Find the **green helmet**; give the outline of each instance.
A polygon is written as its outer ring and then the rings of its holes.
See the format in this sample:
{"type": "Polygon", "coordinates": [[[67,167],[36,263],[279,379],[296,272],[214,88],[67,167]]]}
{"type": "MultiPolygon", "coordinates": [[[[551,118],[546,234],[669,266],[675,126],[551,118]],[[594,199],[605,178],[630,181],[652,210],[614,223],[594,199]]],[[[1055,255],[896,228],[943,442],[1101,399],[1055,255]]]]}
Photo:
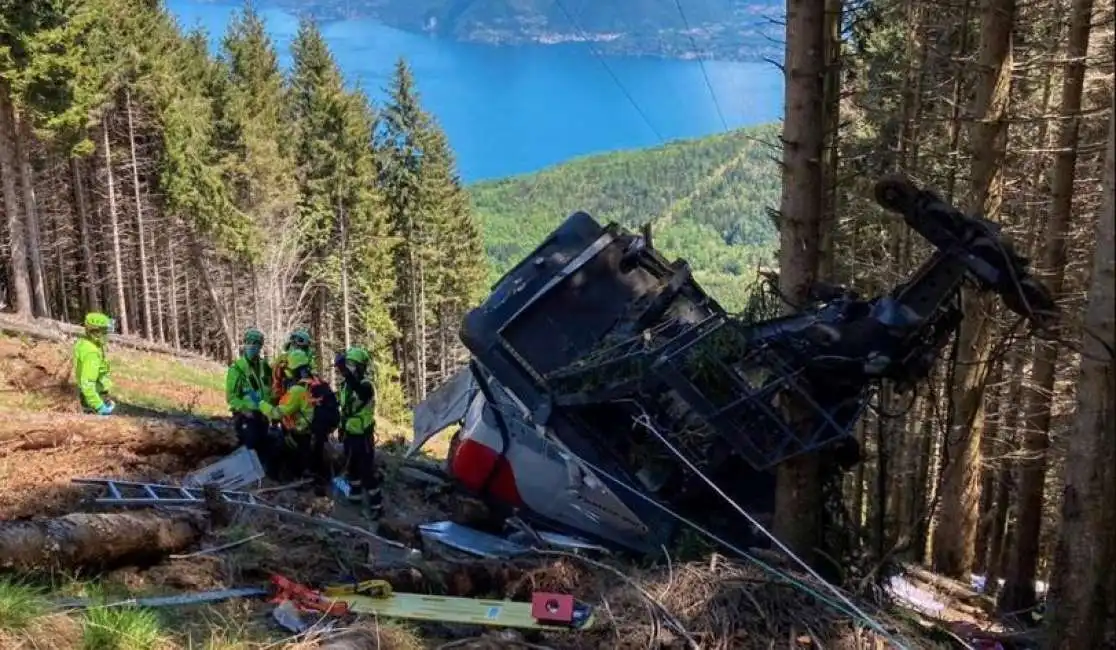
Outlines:
{"type": "Polygon", "coordinates": [[[252,345],[263,346],[265,339],[264,334],[258,329],[253,327],[247,329],[244,334],[243,343],[247,345],[252,345]]]}
{"type": "Polygon", "coordinates": [[[98,312],[89,312],[84,319],[84,325],[87,330],[98,330],[111,331],[113,327],[113,320],[105,314],[98,312]]]}
{"type": "Polygon", "coordinates": [[[308,353],[303,350],[295,348],[287,352],[286,357],[286,368],[289,373],[293,375],[297,374],[300,369],[305,368],[309,368],[310,364],[310,358],[308,353]]]}
{"type": "Polygon", "coordinates": [[[346,361],[362,366],[367,366],[371,363],[371,358],[367,350],[361,347],[351,347],[346,351],[345,356],[346,361]]]}
{"type": "Polygon", "coordinates": [[[306,328],[299,328],[291,332],[288,343],[293,347],[304,348],[308,348],[311,344],[311,336],[309,332],[306,328]]]}

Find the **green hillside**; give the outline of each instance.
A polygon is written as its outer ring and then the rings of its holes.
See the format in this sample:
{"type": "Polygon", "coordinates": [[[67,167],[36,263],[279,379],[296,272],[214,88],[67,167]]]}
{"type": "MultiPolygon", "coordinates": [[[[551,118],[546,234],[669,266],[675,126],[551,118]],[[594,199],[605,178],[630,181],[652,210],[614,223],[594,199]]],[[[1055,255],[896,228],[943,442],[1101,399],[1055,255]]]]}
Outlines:
{"type": "Polygon", "coordinates": [[[701,139],[675,142],[651,149],[604,154],[578,159],[533,174],[477,184],[470,188],[478,217],[482,222],[493,281],[528,252],[572,211],[585,210],[603,224],[613,220],[631,228],[653,220],[655,245],[669,256],[688,259],[699,281],[730,309],[741,306],[743,286],[753,279],[757,265],[771,263],[778,235],[765,209],[778,204],[780,179],[770,143],[777,142],[778,125],[765,125],[701,139]]]}

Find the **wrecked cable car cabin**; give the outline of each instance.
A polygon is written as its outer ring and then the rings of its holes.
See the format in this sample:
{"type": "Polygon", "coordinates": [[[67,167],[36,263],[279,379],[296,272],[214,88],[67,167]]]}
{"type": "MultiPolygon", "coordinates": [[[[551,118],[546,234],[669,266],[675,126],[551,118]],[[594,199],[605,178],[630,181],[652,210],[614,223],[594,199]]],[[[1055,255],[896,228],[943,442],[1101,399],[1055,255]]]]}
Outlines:
{"type": "MultiPolygon", "coordinates": [[[[774,465],[839,439],[849,443],[848,431],[865,404],[863,384],[817,391],[817,382],[832,378],[812,377],[792,344],[804,323],[794,317],[753,319],[731,316],[696,283],[685,261],[668,262],[641,236],[614,224],[603,227],[585,212],[573,214],[538,247],[498,281],[489,297],[465,317],[460,335],[473,361],[415,409],[413,452],[447,425],[462,424],[451,444],[446,470],[461,486],[538,527],[569,533],[637,553],[658,553],[683,523],[695,525],[735,545],[761,542],[728,499],[765,523],[774,509],[774,465]],[[809,421],[790,425],[783,412],[788,401],[808,402],[809,421]]],[[[851,453],[830,456],[855,459],[855,441],[851,453]]]]}

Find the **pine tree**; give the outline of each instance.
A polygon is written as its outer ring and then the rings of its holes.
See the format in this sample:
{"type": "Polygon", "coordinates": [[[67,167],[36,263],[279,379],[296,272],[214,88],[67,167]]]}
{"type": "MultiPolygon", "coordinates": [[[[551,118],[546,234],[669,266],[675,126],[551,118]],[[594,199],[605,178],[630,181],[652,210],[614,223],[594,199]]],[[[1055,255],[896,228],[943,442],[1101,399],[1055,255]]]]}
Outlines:
{"type": "Polygon", "coordinates": [[[297,310],[287,309],[293,279],[292,266],[297,267],[299,236],[296,210],[295,163],[290,140],[290,127],[286,119],[284,79],[279,66],[278,57],[261,18],[250,4],[232,20],[223,40],[221,74],[213,78],[218,101],[218,145],[224,154],[222,162],[225,180],[233,194],[236,205],[250,220],[255,231],[268,234],[256,246],[242,252],[237,259],[238,267],[252,270],[248,273],[234,272],[234,293],[252,296],[252,320],[267,333],[269,340],[277,341],[298,317],[297,310]]]}
{"type": "Polygon", "coordinates": [[[382,129],[379,139],[379,177],[393,231],[398,243],[395,254],[395,265],[399,288],[393,308],[394,319],[402,332],[395,351],[409,399],[414,404],[424,399],[427,384],[425,346],[426,342],[426,318],[425,285],[428,268],[424,258],[427,250],[422,179],[423,156],[422,141],[430,120],[419,105],[412,75],[405,62],[401,60],[397,62],[391,86],[389,102],[382,115],[382,129]]]}
{"type": "Polygon", "coordinates": [[[399,378],[390,354],[391,344],[397,333],[390,316],[389,303],[395,289],[394,244],[379,187],[374,152],[375,115],[365,94],[345,90],[341,73],[315,23],[304,19],[292,47],[294,63],[289,86],[289,109],[298,134],[296,141],[301,227],[305,249],[313,261],[310,279],[314,287],[317,326],[320,344],[338,348],[361,345],[371,348],[376,356],[380,412],[402,412],[402,396],[391,387],[399,378]]]}
{"type": "Polygon", "coordinates": [[[360,208],[354,202],[356,182],[346,171],[344,143],[349,108],[341,75],[316,25],[310,19],[302,19],[292,50],[294,63],[289,86],[289,111],[297,132],[296,155],[298,173],[300,226],[305,250],[313,262],[308,278],[313,286],[312,320],[316,343],[322,346],[327,335],[327,316],[332,316],[330,298],[341,295],[341,319],[344,345],[350,344],[352,331],[348,301],[348,272],[345,247],[352,213],[360,208]]]}
{"type": "Polygon", "coordinates": [[[462,360],[456,330],[467,309],[480,299],[487,270],[481,234],[472,214],[470,200],[457,177],[451,149],[445,134],[432,122],[423,136],[422,182],[429,237],[426,255],[429,270],[427,295],[434,336],[427,342],[430,370],[436,383],[446,381],[462,360]]]}

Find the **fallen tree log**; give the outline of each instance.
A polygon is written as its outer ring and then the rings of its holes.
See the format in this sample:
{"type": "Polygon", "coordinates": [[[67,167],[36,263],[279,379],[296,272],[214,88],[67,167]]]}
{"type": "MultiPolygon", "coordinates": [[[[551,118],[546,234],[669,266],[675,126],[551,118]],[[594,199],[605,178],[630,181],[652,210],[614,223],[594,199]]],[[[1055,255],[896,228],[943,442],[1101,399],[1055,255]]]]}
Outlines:
{"type": "Polygon", "coordinates": [[[976,592],[969,586],[957,580],[928,571],[920,567],[906,564],[903,569],[908,576],[939,590],[957,601],[974,606],[987,613],[989,605],[993,604],[991,599],[985,595],[976,592]]]}
{"type": "Polygon", "coordinates": [[[138,455],[145,456],[161,453],[177,453],[194,459],[226,454],[238,445],[235,435],[223,423],[198,417],[168,414],[159,418],[97,418],[78,414],[40,413],[7,414],[0,428],[0,442],[19,439],[22,443],[14,443],[10,451],[31,451],[74,444],[89,446],[106,445],[121,446],[138,455]]]}
{"type": "Polygon", "coordinates": [[[75,513],[53,519],[30,521],[0,522],[0,568],[26,571],[50,569],[106,568],[128,564],[144,564],[156,561],[171,553],[183,550],[197,542],[206,529],[207,517],[203,514],[188,512],[167,514],[146,511],[130,513],[75,513]]]}
{"type": "MultiPolygon", "coordinates": [[[[7,334],[64,343],[70,342],[85,330],[80,326],[53,320],[43,319],[24,320],[5,314],[0,316],[0,332],[7,334]]],[[[132,336],[114,335],[109,336],[110,344],[135,350],[169,355],[184,359],[189,359],[214,364],[219,363],[211,358],[197,353],[181,350],[162,344],[156,343],[132,336]]]]}

